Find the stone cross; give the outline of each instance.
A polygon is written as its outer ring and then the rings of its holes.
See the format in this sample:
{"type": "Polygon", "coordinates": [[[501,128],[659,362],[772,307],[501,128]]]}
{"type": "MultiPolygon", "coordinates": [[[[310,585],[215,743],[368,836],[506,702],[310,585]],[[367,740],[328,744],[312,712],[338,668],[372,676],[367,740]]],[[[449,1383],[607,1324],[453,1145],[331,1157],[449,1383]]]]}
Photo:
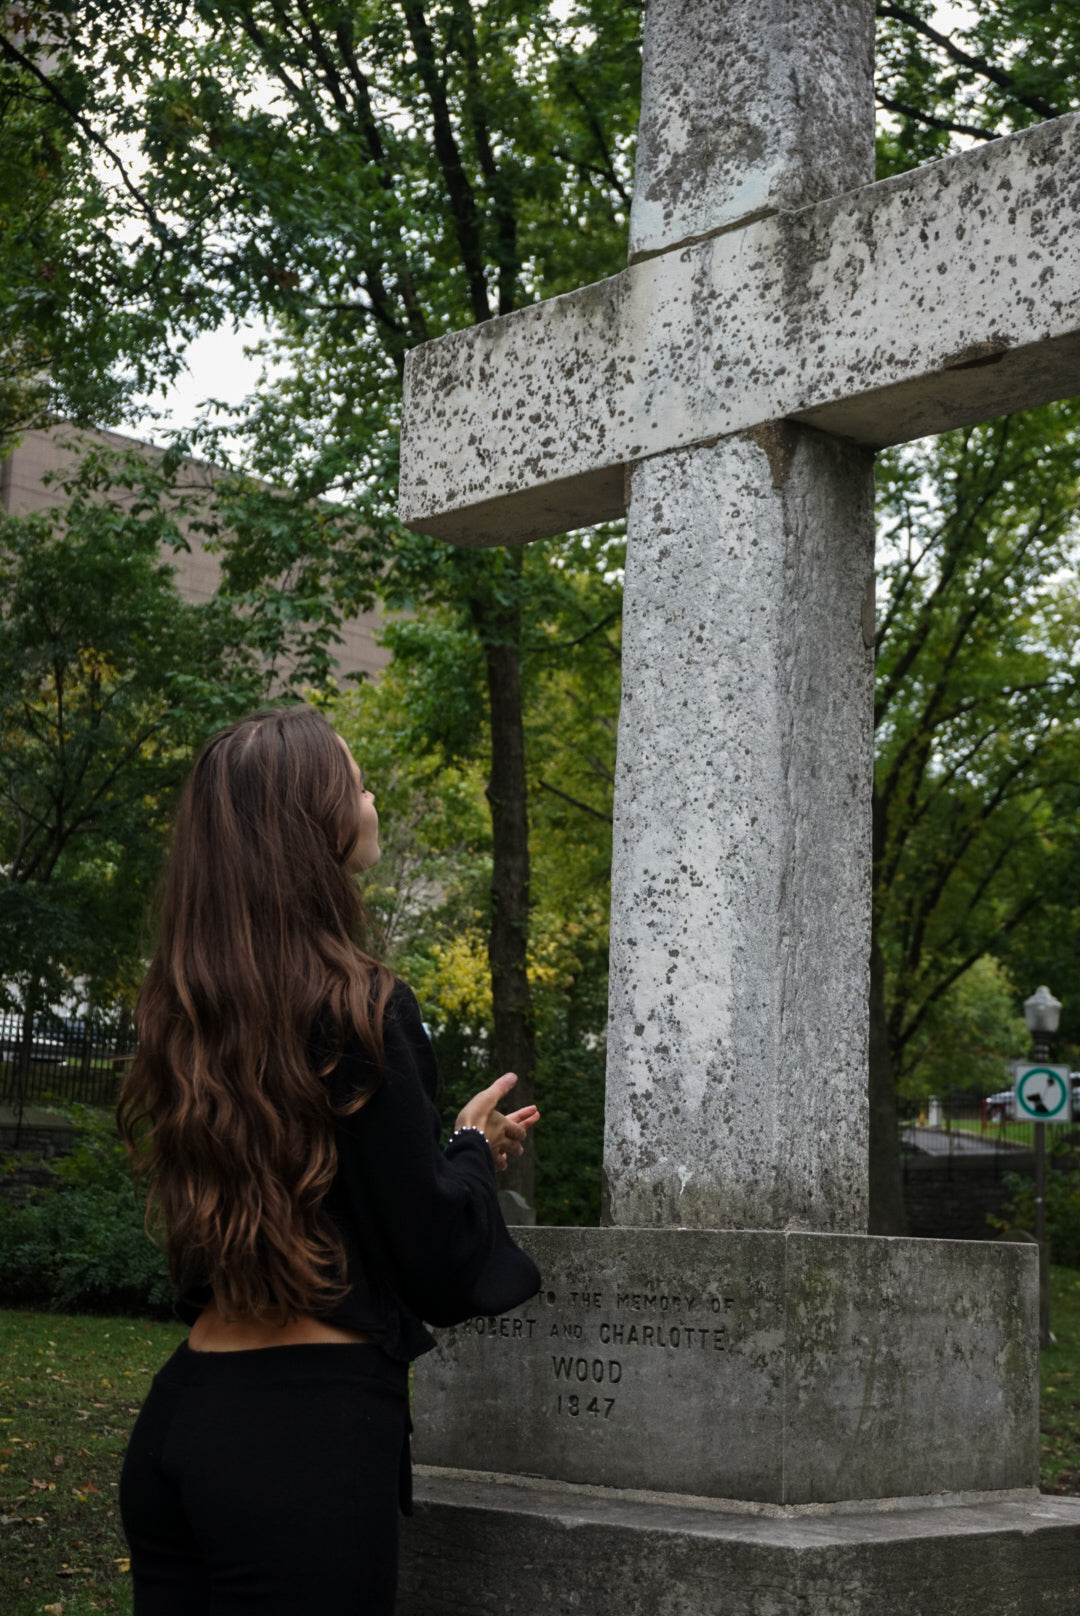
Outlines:
{"type": "Polygon", "coordinates": [[[881,184],[872,184],[872,0],[649,0],[629,269],[610,280],[422,347],[407,362],[400,512],[409,525],[463,543],[515,543],[628,512],[623,688],[616,787],[604,1228],[518,1230],[544,1276],[540,1293],[517,1311],[448,1330],[416,1369],[417,1510],[404,1535],[401,1616],[472,1610],[481,1595],[529,1616],[662,1610],[693,1616],[932,1609],[941,1616],[1006,1616],[1031,1588],[1048,1616],[1075,1610],[1080,1502],[1038,1496],[1037,1267],[1030,1246],[887,1238],[865,1234],[873,597],[872,454],[878,447],[1080,391],[1080,118],[1066,118],[881,184]]]}
{"type": "Polygon", "coordinates": [[[650,0],[646,23],[642,112],[627,269],[617,277],[422,346],[407,361],[400,513],[408,526],[464,544],[517,543],[628,513],[623,688],[615,798],[605,1216],[612,1224],[865,1232],[867,1216],[867,1072],[873,604],[872,455],[877,448],[1080,392],[1080,117],[1067,117],[877,184],[873,183],[873,0],[650,0]]]}

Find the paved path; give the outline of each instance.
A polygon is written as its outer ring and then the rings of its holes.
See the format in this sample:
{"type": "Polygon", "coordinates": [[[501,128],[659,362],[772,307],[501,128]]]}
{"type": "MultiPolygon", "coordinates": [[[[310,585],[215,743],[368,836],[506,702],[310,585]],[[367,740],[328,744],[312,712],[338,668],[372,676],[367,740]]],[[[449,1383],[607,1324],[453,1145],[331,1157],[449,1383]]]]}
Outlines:
{"type": "Polygon", "coordinates": [[[913,1146],[922,1152],[933,1155],[984,1155],[1021,1153],[1029,1150],[1031,1146],[999,1137],[996,1133],[975,1134],[954,1128],[950,1134],[944,1127],[932,1128],[927,1126],[909,1125],[902,1131],[902,1143],[913,1146]]]}
{"type": "Polygon", "coordinates": [[[18,1120],[16,1112],[10,1104],[0,1104],[0,1152],[15,1149],[17,1133],[21,1144],[33,1143],[38,1150],[43,1147],[63,1150],[71,1147],[75,1141],[75,1130],[66,1119],[29,1104],[24,1107],[21,1134],[18,1134],[18,1120]]]}

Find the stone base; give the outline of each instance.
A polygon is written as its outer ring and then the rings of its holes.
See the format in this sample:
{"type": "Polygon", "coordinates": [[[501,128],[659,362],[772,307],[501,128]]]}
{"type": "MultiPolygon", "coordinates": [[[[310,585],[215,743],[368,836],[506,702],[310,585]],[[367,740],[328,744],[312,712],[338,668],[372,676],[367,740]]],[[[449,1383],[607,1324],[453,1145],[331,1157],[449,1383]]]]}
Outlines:
{"type": "Polygon", "coordinates": [[[988,1496],[978,1501],[922,1500],[888,1506],[736,1513],[703,1499],[657,1500],[608,1489],[423,1469],[416,1474],[416,1514],[403,1524],[399,1616],[467,1616],[509,1610],[520,1616],[867,1616],[1076,1616],[1080,1594],[1080,1499],[1023,1494],[988,1496]]]}
{"type": "Polygon", "coordinates": [[[536,1226],[536,1209],[516,1190],[500,1189],[498,1193],[499,1204],[504,1220],[508,1226],[536,1226]]]}
{"type": "Polygon", "coordinates": [[[516,1231],[544,1275],[540,1294],[509,1314],[440,1332],[439,1345],[415,1365],[414,1452],[417,1463],[588,1485],[795,1506],[1036,1487],[1038,1478],[1038,1275],[1035,1249],[1028,1245],[930,1241],[795,1232],[537,1228],[516,1231]]]}

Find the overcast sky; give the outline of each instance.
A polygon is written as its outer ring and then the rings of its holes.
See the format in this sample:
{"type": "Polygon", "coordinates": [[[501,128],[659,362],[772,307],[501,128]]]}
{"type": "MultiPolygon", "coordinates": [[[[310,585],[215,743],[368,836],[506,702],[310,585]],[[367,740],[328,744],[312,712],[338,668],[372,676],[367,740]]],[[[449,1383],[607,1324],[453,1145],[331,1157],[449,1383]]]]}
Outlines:
{"type": "Polygon", "coordinates": [[[151,410],[163,413],[164,419],[156,420],[149,413],[137,426],[138,432],[152,440],[162,441],[173,429],[189,429],[201,414],[206,400],[213,398],[231,405],[238,404],[256,388],[261,370],[260,362],[248,357],[244,350],[259,339],[263,328],[243,327],[237,332],[226,326],[217,331],[204,334],[190,345],[185,355],[187,370],[169,389],[164,398],[159,395],[147,401],[151,410]]]}

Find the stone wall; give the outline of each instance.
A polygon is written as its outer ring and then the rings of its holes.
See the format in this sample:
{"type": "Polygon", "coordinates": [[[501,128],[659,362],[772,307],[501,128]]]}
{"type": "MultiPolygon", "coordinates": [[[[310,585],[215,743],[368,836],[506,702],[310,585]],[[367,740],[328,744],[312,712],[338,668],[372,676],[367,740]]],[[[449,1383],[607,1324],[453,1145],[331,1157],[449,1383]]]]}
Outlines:
{"type": "Polygon", "coordinates": [[[964,1157],[956,1156],[907,1156],[903,1163],[903,1189],[910,1236],[943,1239],[994,1239],[996,1232],[987,1221],[988,1215],[1000,1216],[1007,1193],[1003,1179],[1008,1172],[1033,1173],[1033,1155],[1017,1152],[964,1157]]]}

